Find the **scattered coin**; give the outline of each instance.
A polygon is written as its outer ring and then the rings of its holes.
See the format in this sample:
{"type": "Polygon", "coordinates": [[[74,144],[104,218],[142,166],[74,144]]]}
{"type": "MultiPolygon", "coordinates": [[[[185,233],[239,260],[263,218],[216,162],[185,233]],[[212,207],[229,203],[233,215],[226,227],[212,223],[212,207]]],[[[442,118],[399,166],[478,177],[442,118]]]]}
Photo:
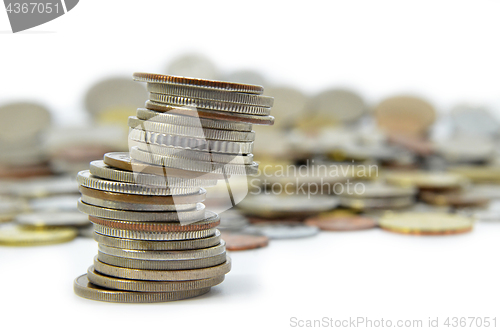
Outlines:
{"type": "Polygon", "coordinates": [[[54,212],[41,212],[22,214],[18,215],[15,220],[18,224],[29,227],[38,228],[66,227],[71,226],[78,227],[82,227],[89,226],[90,224],[88,216],[84,214],[77,211],[73,212],[56,211],[54,212]]]}
{"type": "Polygon", "coordinates": [[[0,245],[9,246],[30,246],[49,245],[68,242],[74,239],[78,234],[76,229],[63,227],[55,229],[41,229],[31,230],[12,225],[6,225],[1,227],[0,228],[0,245]]]}
{"type": "Polygon", "coordinates": [[[265,223],[265,222],[254,224],[244,229],[243,233],[247,234],[262,235],[267,237],[270,239],[291,239],[307,237],[313,236],[319,233],[318,227],[305,225],[299,222],[275,222],[277,221],[265,223]]]}
{"type": "Polygon", "coordinates": [[[385,230],[405,234],[430,235],[443,235],[464,233],[472,231],[474,223],[473,219],[455,214],[431,213],[388,213],[379,220],[379,226],[385,230]]]}
{"type": "Polygon", "coordinates": [[[249,250],[268,246],[269,241],[269,237],[262,235],[255,235],[238,233],[228,232],[226,231],[222,233],[222,237],[226,243],[226,249],[229,251],[238,251],[249,250]]]}
{"type": "Polygon", "coordinates": [[[312,218],[307,219],[305,222],[306,225],[315,226],[322,230],[327,231],[352,231],[368,229],[373,228],[377,226],[377,222],[373,219],[369,217],[363,216],[351,215],[353,216],[336,216],[332,217],[327,215],[324,216],[320,215],[320,216],[312,218]]]}

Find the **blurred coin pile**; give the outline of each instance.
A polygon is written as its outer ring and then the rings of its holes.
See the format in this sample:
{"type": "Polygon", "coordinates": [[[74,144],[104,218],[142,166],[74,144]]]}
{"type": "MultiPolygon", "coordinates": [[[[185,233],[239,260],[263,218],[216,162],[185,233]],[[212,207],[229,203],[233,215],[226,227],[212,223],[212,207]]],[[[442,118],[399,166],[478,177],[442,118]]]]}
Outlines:
{"type": "Polygon", "coordinates": [[[230,260],[226,255],[225,243],[216,227],[221,222],[217,213],[205,209],[206,190],[202,187],[214,186],[219,179],[227,182],[232,175],[256,174],[258,165],[253,160],[252,147],[255,134],[252,130],[252,124],[272,124],[274,119],[269,115],[273,99],[262,95],[264,89],[260,86],[201,79],[141,73],[134,73],[134,79],[146,83],[150,94],[145,108],[137,109],[136,115],[128,118],[130,153],[106,153],[103,160],[91,161],[89,170],[79,172],[77,178],[82,196],[78,204],[79,210],[87,214],[94,225],[95,239],[99,244],[98,254],[88,272],[75,280],[74,289],[78,295],[91,299],[116,302],[157,302],[184,299],[202,295],[224,280],[224,276],[230,269],[230,260]]]}

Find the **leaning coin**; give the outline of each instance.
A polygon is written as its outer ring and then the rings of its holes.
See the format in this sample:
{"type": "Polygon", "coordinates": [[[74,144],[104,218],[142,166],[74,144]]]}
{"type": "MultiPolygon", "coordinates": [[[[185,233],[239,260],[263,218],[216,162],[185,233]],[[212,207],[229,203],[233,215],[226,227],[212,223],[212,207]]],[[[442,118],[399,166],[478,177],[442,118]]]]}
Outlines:
{"type": "Polygon", "coordinates": [[[211,278],[187,281],[150,281],[130,280],[111,277],[98,273],[92,265],[91,267],[89,267],[87,275],[90,282],[95,285],[111,289],[136,292],[170,292],[194,290],[212,287],[222,283],[225,277],[224,275],[211,278]]]}
{"type": "Polygon", "coordinates": [[[100,262],[95,256],[94,261],[94,267],[96,271],[102,274],[118,278],[140,280],[165,281],[178,281],[204,279],[216,277],[226,274],[231,270],[231,259],[227,256],[225,262],[219,265],[211,267],[191,270],[147,270],[118,267],[100,262]]]}
{"type": "Polygon", "coordinates": [[[77,235],[77,230],[73,228],[44,229],[30,230],[15,226],[4,226],[0,228],[0,245],[11,246],[28,246],[49,245],[67,242],[73,240],[77,235]]]}
{"type": "Polygon", "coordinates": [[[432,213],[386,213],[379,221],[379,226],[385,230],[405,234],[436,235],[458,234],[461,233],[470,232],[473,228],[474,220],[471,218],[454,214],[432,213]]]}
{"type": "Polygon", "coordinates": [[[88,299],[100,301],[122,303],[144,303],[163,302],[179,300],[195,297],[208,293],[211,288],[205,288],[185,291],[165,292],[136,292],[120,291],[103,288],[90,283],[86,274],[77,278],[74,283],[74,292],[81,297],[88,299]]]}
{"type": "Polygon", "coordinates": [[[178,212],[174,211],[158,212],[152,211],[148,212],[134,211],[118,210],[96,206],[85,203],[80,199],[78,202],[78,209],[84,213],[96,217],[110,219],[146,222],[150,221],[153,222],[186,221],[194,221],[203,219],[205,214],[205,206],[200,203],[196,204],[196,209],[180,211],[178,212]]]}
{"type": "Polygon", "coordinates": [[[298,222],[270,222],[266,223],[262,222],[263,223],[254,224],[250,226],[243,230],[243,233],[254,234],[258,234],[266,236],[272,239],[291,239],[307,237],[313,236],[319,233],[319,229],[314,226],[308,226],[298,222]]]}
{"type": "Polygon", "coordinates": [[[90,225],[88,218],[88,216],[84,214],[77,211],[73,212],[52,212],[41,212],[22,214],[18,215],[15,220],[18,224],[29,227],[41,228],[46,227],[54,227],[69,226],[82,227],[90,225]]]}
{"type": "Polygon", "coordinates": [[[169,176],[166,174],[161,176],[139,172],[127,171],[111,167],[105,164],[103,160],[99,160],[90,162],[90,172],[93,176],[114,181],[142,184],[143,185],[148,185],[168,187],[207,187],[216,185],[217,181],[215,179],[189,178],[185,178],[169,176]]]}
{"type": "Polygon", "coordinates": [[[94,240],[101,244],[117,248],[143,250],[175,250],[173,251],[182,250],[192,250],[206,248],[218,245],[220,243],[221,233],[216,229],[213,235],[198,239],[185,240],[167,241],[138,240],[134,240],[121,238],[117,238],[100,234],[101,233],[94,233],[94,240]]]}
{"type": "Polygon", "coordinates": [[[355,215],[349,216],[339,216],[329,217],[328,215],[324,216],[320,216],[307,219],[305,222],[306,225],[315,226],[324,231],[352,231],[368,229],[373,228],[377,226],[377,222],[373,219],[369,217],[359,216],[355,215]]]}
{"type": "Polygon", "coordinates": [[[238,251],[249,250],[268,246],[269,241],[269,237],[262,235],[255,235],[238,233],[228,232],[223,232],[222,235],[223,240],[226,242],[226,249],[229,251],[238,251]]]}

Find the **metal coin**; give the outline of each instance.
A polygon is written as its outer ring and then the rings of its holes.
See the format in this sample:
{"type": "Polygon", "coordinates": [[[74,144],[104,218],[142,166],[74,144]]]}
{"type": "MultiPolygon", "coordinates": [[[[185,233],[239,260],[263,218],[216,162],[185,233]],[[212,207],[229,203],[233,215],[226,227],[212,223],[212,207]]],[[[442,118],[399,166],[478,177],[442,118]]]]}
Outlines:
{"type": "Polygon", "coordinates": [[[379,219],[379,226],[385,230],[405,234],[436,235],[456,234],[460,233],[469,232],[473,229],[474,222],[471,218],[453,214],[435,213],[388,213],[379,219]]]}
{"type": "Polygon", "coordinates": [[[88,218],[88,216],[77,211],[73,212],[62,212],[40,212],[25,214],[21,214],[16,217],[16,222],[24,226],[37,227],[52,227],[71,226],[82,227],[90,225],[88,218]]]}
{"type": "Polygon", "coordinates": [[[166,241],[185,240],[198,239],[210,237],[216,234],[216,229],[212,228],[204,230],[191,231],[175,232],[159,232],[137,231],[118,229],[109,227],[94,223],[94,228],[95,232],[104,235],[118,238],[138,240],[166,241]]]}
{"type": "Polygon", "coordinates": [[[160,211],[183,211],[192,210],[196,208],[196,204],[181,204],[161,205],[148,204],[130,203],[113,201],[90,197],[82,194],[81,198],[82,202],[91,205],[104,208],[126,211],[141,211],[145,212],[160,211]]]}
{"type": "Polygon", "coordinates": [[[6,226],[8,225],[0,227],[0,245],[9,246],[28,246],[49,245],[67,242],[73,240],[78,234],[76,229],[72,228],[42,229],[31,230],[19,227],[20,226],[6,226]]]}
{"type": "Polygon", "coordinates": [[[269,241],[269,237],[262,235],[254,235],[238,233],[227,232],[223,232],[222,237],[226,243],[226,249],[229,251],[238,251],[249,250],[268,246],[269,241]]]}
{"type": "Polygon", "coordinates": [[[90,283],[86,274],[77,278],[74,283],[74,292],[79,296],[88,299],[100,301],[120,303],[143,303],[166,302],[191,298],[205,294],[209,292],[211,288],[205,288],[185,291],[165,292],[145,292],[119,291],[100,287],[90,283]]]}
{"type": "Polygon", "coordinates": [[[299,222],[279,222],[275,221],[266,223],[265,222],[254,224],[244,229],[242,233],[264,235],[271,239],[291,239],[307,237],[313,236],[318,234],[319,230],[317,227],[305,225],[299,222]]]}
{"type": "Polygon", "coordinates": [[[198,53],[188,53],[175,58],[174,60],[169,63],[165,71],[168,75],[173,75],[187,77],[200,77],[206,79],[217,79],[218,75],[218,71],[216,66],[209,58],[202,54],[198,53]]]}
{"type": "Polygon", "coordinates": [[[0,115],[2,119],[0,126],[0,139],[8,142],[12,141],[27,140],[34,138],[44,130],[48,128],[51,122],[51,116],[49,110],[43,106],[38,104],[25,102],[17,102],[4,105],[0,107],[0,115]]]}
{"type": "Polygon", "coordinates": [[[377,222],[373,219],[369,217],[359,216],[354,215],[350,216],[337,216],[331,217],[327,215],[323,216],[319,215],[321,216],[311,218],[306,220],[305,223],[306,225],[315,226],[324,231],[354,231],[368,229],[373,228],[377,226],[377,222]]]}

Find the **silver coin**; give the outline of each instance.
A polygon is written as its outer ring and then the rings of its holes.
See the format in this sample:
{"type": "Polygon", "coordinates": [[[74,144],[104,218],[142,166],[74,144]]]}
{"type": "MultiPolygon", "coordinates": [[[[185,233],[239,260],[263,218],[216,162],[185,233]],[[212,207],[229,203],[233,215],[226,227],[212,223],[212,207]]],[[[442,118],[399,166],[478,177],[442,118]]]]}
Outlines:
{"type": "Polygon", "coordinates": [[[112,209],[126,211],[141,211],[145,212],[154,211],[184,211],[196,209],[196,204],[178,204],[170,205],[164,204],[160,205],[148,204],[128,203],[124,202],[114,201],[90,197],[82,194],[81,199],[84,203],[95,206],[112,209]]]}
{"type": "Polygon", "coordinates": [[[174,232],[167,232],[163,233],[157,232],[137,231],[116,229],[104,226],[98,224],[94,224],[94,229],[96,233],[106,236],[114,237],[118,238],[138,240],[145,241],[149,240],[152,241],[182,241],[205,238],[214,236],[217,230],[213,228],[205,230],[194,231],[174,232]]]}
{"type": "Polygon", "coordinates": [[[465,134],[475,136],[497,136],[500,129],[500,124],[498,121],[486,107],[478,105],[468,104],[461,104],[453,108],[450,113],[454,129],[458,135],[463,135],[465,134]]]}
{"type": "Polygon", "coordinates": [[[45,197],[41,198],[31,199],[29,202],[30,209],[34,211],[77,211],[77,202],[80,196],[78,195],[57,195],[55,196],[45,197]]]}
{"type": "Polygon", "coordinates": [[[53,195],[74,194],[78,194],[78,184],[74,178],[68,177],[51,177],[35,180],[22,182],[14,187],[12,193],[15,195],[30,198],[44,197],[53,195]]]}
{"type": "Polygon", "coordinates": [[[225,231],[239,231],[245,228],[250,224],[247,218],[237,211],[233,209],[222,212],[220,215],[220,224],[218,228],[225,231]]]}
{"type": "Polygon", "coordinates": [[[90,225],[90,223],[87,215],[84,214],[77,211],[73,212],[64,212],[59,211],[55,212],[41,212],[22,214],[18,215],[15,219],[18,224],[29,226],[42,227],[69,226],[74,226],[81,227],[90,225]]]}
{"type": "Polygon", "coordinates": [[[51,115],[48,109],[42,105],[26,102],[19,102],[2,105],[0,108],[0,117],[3,119],[0,122],[0,140],[7,142],[13,142],[26,140],[30,140],[37,137],[38,135],[49,127],[51,122],[51,115]]]}
{"type": "Polygon", "coordinates": [[[310,98],[301,92],[301,91],[291,87],[282,86],[280,87],[276,87],[266,88],[266,93],[273,97],[274,97],[274,104],[272,109],[272,113],[276,120],[275,121],[274,126],[280,128],[289,128],[296,124],[297,119],[306,112],[309,99],[310,98]]]}
{"type": "Polygon", "coordinates": [[[291,239],[307,237],[313,236],[319,233],[319,228],[311,226],[307,226],[301,223],[289,222],[271,222],[265,223],[260,223],[254,224],[244,229],[243,233],[253,234],[264,235],[272,239],[291,239]]]}
{"type": "Polygon", "coordinates": [[[218,79],[218,71],[214,63],[204,55],[195,53],[181,55],[170,62],[166,69],[166,73],[170,75],[189,77],[197,77],[205,79],[218,79]]]}

